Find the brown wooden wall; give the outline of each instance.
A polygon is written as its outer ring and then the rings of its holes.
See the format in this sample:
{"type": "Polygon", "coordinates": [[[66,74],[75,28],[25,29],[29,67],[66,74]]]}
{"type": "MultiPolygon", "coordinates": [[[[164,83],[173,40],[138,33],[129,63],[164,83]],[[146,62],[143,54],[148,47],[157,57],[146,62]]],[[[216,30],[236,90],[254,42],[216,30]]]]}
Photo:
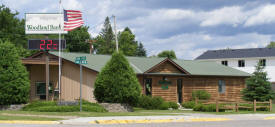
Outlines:
{"type": "MultiPolygon", "coordinates": [[[[182,79],[182,83],[183,87],[182,90],[183,102],[191,100],[192,96],[192,91],[197,90],[205,90],[212,95],[210,101],[214,101],[218,96],[220,99],[229,100],[241,100],[241,91],[245,86],[245,78],[237,77],[219,77],[221,78],[213,77],[193,77],[173,76],[166,76],[168,80],[172,82],[172,84],[168,86],[168,87],[167,91],[162,89],[160,84],[157,83],[161,80],[162,80],[163,76],[145,76],[148,78],[152,78],[152,96],[160,96],[165,99],[163,100],[176,102],[178,101],[177,88],[177,79],[182,79]],[[221,94],[218,91],[218,81],[220,80],[225,80],[226,88],[226,89],[225,93],[221,94]]],[[[142,86],[144,89],[144,85],[141,79],[139,83],[143,84],[142,86]]],[[[138,75],[139,79],[143,77],[138,75]]],[[[143,88],[143,93],[144,95],[145,91],[143,88]]]]}
{"type": "Polygon", "coordinates": [[[157,73],[155,72],[160,73],[182,73],[182,72],[169,62],[168,61],[160,65],[156,68],[151,71],[151,73],[157,73]]]}
{"type": "MultiPolygon", "coordinates": [[[[61,83],[62,81],[61,92],[61,99],[64,100],[69,101],[73,101],[79,99],[80,95],[80,66],[73,63],[72,62],[64,61],[62,67],[62,76],[61,83]]],[[[91,70],[84,67],[83,66],[83,70],[82,91],[82,98],[88,101],[92,102],[96,102],[96,101],[93,94],[94,88],[94,84],[97,72],[95,72],[91,70]]]]}
{"type": "MultiPolygon", "coordinates": [[[[45,78],[46,74],[45,69],[45,65],[29,65],[28,68],[28,70],[30,74],[29,77],[30,75],[30,82],[31,80],[30,85],[31,85],[30,98],[31,101],[35,100],[39,100],[39,96],[36,95],[36,88],[35,83],[38,82],[45,82],[46,76],[45,78]]],[[[54,65],[50,65],[50,78],[49,78],[51,83],[53,83],[54,87],[57,88],[58,88],[58,66],[54,65]]],[[[53,99],[53,95],[50,95],[50,99],[53,99]]]]}
{"type": "Polygon", "coordinates": [[[211,94],[211,101],[215,101],[216,97],[217,97],[224,100],[241,100],[241,91],[245,86],[245,78],[231,77],[223,77],[219,78],[215,77],[198,77],[194,78],[183,78],[183,100],[186,101],[191,100],[192,96],[192,91],[197,90],[205,90],[209,93],[211,94]],[[225,87],[226,87],[225,93],[219,93],[218,90],[218,81],[220,80],[224,80],[226,85],[225,87]]]}

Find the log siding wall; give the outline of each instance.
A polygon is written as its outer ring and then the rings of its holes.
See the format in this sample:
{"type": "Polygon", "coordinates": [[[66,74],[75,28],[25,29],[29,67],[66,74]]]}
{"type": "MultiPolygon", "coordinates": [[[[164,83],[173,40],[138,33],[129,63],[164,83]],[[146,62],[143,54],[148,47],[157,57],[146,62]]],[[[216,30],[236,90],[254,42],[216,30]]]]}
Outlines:
{"type": "Polygon", "coordinates": [[[169,62],[166,62],[160,65],[156,68],[151,71],[151,73],[182,73],[182,72],[169,62]]]}
{"type": "MultiPolygon", "coordinates": [[[[176,102],[178,101],[177,88],[177,81],[178,79],[182,79],[182,96],[183,102],[188,101],[192,99],[192,91],[197,90],[205,90],[212,95],[210,101],[215,101],[216,97],[219,97],[220,99],[229,100],[241,100],[241,90],[246,87],[245,86],[245,78],[236,77],[230,78],[232,77],[223,77],[219,78],[213,77],[194,77],[166,76],[168,80],[172,82],[172,84],[168,86],[168,87],[167,91],[162,89],[160,84],[157,83],[161,80],[162,80],[163,76],[147,76],[147,78],[152,78],[152,96],[160,96],[165,99],[163,100],[176,102]],[[218,81],[220,80],[224,80],[226,85],[226,88],[225,93],[219,93],[218,90],[218,81]]],[[[144,94],[145,90],[143,89],[142,93],[144,94]]],[[[144,84],[142,86],[144,89],[144,84]]]]}

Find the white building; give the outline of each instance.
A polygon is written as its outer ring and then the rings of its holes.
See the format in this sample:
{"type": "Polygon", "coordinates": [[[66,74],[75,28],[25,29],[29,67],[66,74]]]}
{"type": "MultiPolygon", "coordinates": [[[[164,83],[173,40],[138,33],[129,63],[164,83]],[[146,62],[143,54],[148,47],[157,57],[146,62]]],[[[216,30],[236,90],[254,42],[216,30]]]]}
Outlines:
{"type": "Polygon", "coordinates": [[[214,61],[218,63],[238,69],[249,73],[253,73],[255,70],[255,66],[260,60],[264,67],[265,65],[265,70],[267,73],[269,78],[273,85],[274,90],[275,88],[275,48],[252,48],[248,49],[234,49],[214,50],[209,50],[203,53],[203,54],[199,56],[194,60],[205,61],[214,61]]]}

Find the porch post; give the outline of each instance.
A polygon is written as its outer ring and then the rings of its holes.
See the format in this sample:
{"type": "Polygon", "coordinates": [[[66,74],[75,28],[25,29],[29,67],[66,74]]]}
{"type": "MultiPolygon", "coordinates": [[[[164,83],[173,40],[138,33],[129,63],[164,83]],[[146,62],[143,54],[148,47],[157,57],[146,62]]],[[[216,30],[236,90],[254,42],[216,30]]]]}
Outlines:
{"type": "Polygon", "coordinates": [[[49,83],[49,55],[47,50],[45,53],[46,54],[45,57],[46,55],[45,59],[46,63],[45,61],[46,65],[46,99],[48,102],[49,98],[49,89],[48,91],[49,83]]]}

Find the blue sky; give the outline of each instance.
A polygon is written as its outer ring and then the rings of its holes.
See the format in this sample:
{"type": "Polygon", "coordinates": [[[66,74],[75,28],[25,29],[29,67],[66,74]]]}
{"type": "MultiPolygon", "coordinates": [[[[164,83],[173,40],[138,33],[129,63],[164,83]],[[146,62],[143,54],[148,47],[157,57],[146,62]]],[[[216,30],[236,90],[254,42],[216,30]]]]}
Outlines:
{"type": "MultiPolygon", "coordinates": [[[[266,46],[270,41],[275,40],[275,0],[189,0],[62,0],[62,8],[67,9],[82,10],[85,24],[90,27],[89,32],[94,37],[99,33],[102,27],[105,17],[115,15],[117,20],[117,26],[119,31],[128,26],[136,35],[136,39],[144,44],[149,56],[155,55],[163,50],[174,50],[179,58],[184,59],[193,59],[207,50],[227,48],[253,48],[266,46]]],[[[25,13],[41,13],[58,12],[58,0],[0,0],[4,4],[12,9],[20,12],[19,18],[23,18],[25,13]]]]}

